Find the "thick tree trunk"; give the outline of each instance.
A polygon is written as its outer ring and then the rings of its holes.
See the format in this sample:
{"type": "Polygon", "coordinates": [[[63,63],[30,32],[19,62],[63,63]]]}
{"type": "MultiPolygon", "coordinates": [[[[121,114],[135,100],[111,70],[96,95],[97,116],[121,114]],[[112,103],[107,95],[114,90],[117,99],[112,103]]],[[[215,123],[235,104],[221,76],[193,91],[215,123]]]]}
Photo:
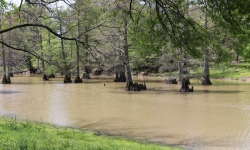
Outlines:
{"type": "Polygon", "coordinates": [[[180,92],[193,92],[194,90],[193,89],[193,85],[192,88],[189,88],[189,83],[190,85],[189,78],[182,78],[182,86],[180,90],[180,92]]]}
{"type": "Polygon", "coordinates": [[[212,84],[210,80],[210,76],[209,65],[209,60],[208,56],[209,57],[207,48],[205,51],[205,54],[204,58],[205,56],[204,61],[204,80],[202,82],[203,85],[211,85],[212,84]]]}
{"type": "MultiPolygon", "coordinates": [[[[79,44],[76,40],[76,62],[77,66],[76,69],[77,74],[74,82],[77,83],[82,83],[82,79],[80,77],[80,71],[79,62],[80,52],[79,48],[79,44]]],[[[77,22],[78,22],[77,27],[78,39],[80,36],[80,22],[78,18],[77,22]]],[[[80,12],[78,9],[78,17],[80,17],[80,12]]],[[[77,1],[77,6],[79,10],[79,4],[77,1]]]]}
{"type": "Polygon", "coordinates": [[[12,52],[9,47],[9,51],[8,55],[9,53],[8,58],[8,75],[9,77],[13,77],[14,75],[13,76],[12,63],[12,52]]]}
{"type": "MultiPolygon", "coordinates": [[[[62,54],[64,67],[64,71],[63,74],[65,74],[64,83],[69,83],[73,82],[71,80],[71,76],[69,71],[68,73],[67,64],[66,66],[66,61],[65,46],[64,41],[62,38],[61,41],[62,54]]],[[[60,34],[62,34],[62,27],[61,20],[59,20],[60,22],[60,34]]]]}
{"type": "MultiPolygon", "coordinates": [[[[86,79],[90,79],[89,72],[90,74],[91,68],[89,65],[88,52],[89,38],[88,34],[86,34],[85,37],[85,42],[86,46],[85,57],[84,72],[83,77],[81,78],[86,79]]],[[[87,28],[86,29],[87,31],[87,28]]]]}
{"type": "Polygon", "coordinates": [[[48,77],[44,72],[43,77],[43,81],[48,81],[50,79],[48,77]]]}
{"type": "Polygon", "coordinates": [[[179,60],[178,65],[179,79],[179,84],[183,83],[182,82],[182,80],[183,76],[182,78],[183,74],[183,68],[181,60],[180,62],[179,60]]]}
{"type": "MultiPolygon", "coordinates": [[[[5,51],[3,43],[2,45],[2,51],[3,65],[3,69],[4,73],[3,74],[3,78],[2,82],[3,84],[7,84],[11,83],[9,75],[7,78],[6,71],[6,66],[5,55],[5,51]]],[[[1,39],[3,42],[3,36],[1,33],[1,39]]],[[[2,30],[2,27],[0,23],[0,30],[2,30]]],[[[1,24],[1,20],[0,18],[0,22],[1,24]]]]}
{"type": "Polygon", "coordinates": [[[131,72],[129,61],[128,46],[127,31],[128,33],[128,23],[127,16],[125,16],[124,19],[124,45],[125,43],[124,48],[124,59],[125,71],[126,81],[126,85],[125,89],[126,91],[130,91],[134,89],[132,89],[133,87],[133,82],[131,72]]]}
{"type": "Polygon", "coordinates": [[[64,79],[64,83],[72,83],[71,76],[70,72],[69,71],[67,74],[66,72],[64,79]]]}
{"type": "MultiPolygon", "coordinates": [[[[210,80],[209,64],[209,50],[207,49],[205,49],[204,54],[204,80],[202,82],[203,85],[210,85],[212,84],[210,80]]],[[[205,12],[205,24],[204,26],[207,30],[208,24],[207,13],[207,9],[205,12]]],[[[207,7],[207,0],[204,0],[205,4],[205,7],[207,7]]]]}
{"type": "Polygon", "coordinates": [[[79,62],[79,46],[77,41],[76,44],[77,48],[76,46],[77,60],[77,65],[76,69],[77,71],[77,75],[75,79],[75,83],[82,83],[82,79],[80,77],[79,62]]]}

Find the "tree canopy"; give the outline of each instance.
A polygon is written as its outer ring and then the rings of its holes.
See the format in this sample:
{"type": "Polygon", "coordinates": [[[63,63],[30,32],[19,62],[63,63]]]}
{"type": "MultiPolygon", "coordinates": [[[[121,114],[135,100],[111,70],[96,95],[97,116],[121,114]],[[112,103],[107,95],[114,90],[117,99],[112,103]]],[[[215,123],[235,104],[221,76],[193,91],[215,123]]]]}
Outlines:
{"type": "Polygon", "coordinates": [[[90,1],[71,0],[73,1],[59,0],[48,1],[40,0],[22,0],[19,6],[0,0],[1,16],[1,28],[0,33],[2,37],[0,43],[9,49],[22,52],[13,53],[16,57],[21,56],[29,57],[33,67],[42,68],[43,72],[51,73],[60,72],[64,74],[68,72],[80,74],[81,70],[86,73],[91,68],[110,70],[119,64],[130,70],[130,66],[134,69],[149,69],[149,66],[157,66],[157,71],[164,70],[165,66],[174,65],[187,59],[201,59],[205,54],[212,60],[216,59],[217,62],[227,61],[231,61],[231,56],[236,54],[245,58],[249,57],[249,20],[250,2],[246,1],[202,0],[132,0],[128,1],[122,0],[100,0],[90,1]]]}

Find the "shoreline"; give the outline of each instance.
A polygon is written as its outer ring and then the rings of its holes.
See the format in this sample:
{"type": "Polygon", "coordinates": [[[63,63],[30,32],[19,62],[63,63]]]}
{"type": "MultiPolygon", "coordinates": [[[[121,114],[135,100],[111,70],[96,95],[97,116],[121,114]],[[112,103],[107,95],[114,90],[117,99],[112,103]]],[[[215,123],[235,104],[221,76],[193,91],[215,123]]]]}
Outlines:
{"type": "MultiPolygon", "coordinates": [[[[50,130],[50,132],[44,134],[48,134],[52,132],[58,133],[58,131],[68,133],[71,137],[68,141],[76,139],[80,136],[89,136],[95,142],[92,144],[105,147],[108,142],[111,148],[117,147],[120,149],[131,147],[128,149],[153,149],[158,150],[164,149],[168,150],[177,149],[182,149],[175,147],[170,147],[165,144],[154,142],[150,142],[145,140],[141,140],[127,137],[125,136],[105,133],[100,131],[96,131],[87,129],[83,129],[75,127],[69,126],[61,126],[53,124],[40,121],[34,121],[27,119],[19,119],[16,115],[12,114],[0,114],[0,125],[1,133],[0,137],[6,133],[6,135],[10,135],[10,132],[14,132],[14,135],[17,136],[17,140],[24,140],[19,137],[26,138],[26,145],[28,149],[32,149],[29,142],[36,139],[29,139],[30,136],[32,138],[33,134],[38,134],[38,136],[43,136],[43,131],[47,131],[50,130]],[[30,135],[27,137],[18,135],[20,134],[30,135]]],[[[2,141],[0,141],[0,146],[3,147],[3,143],[2,142],[10,139],[2,137],[2,141]]],[[[58,140],[52,134],[53,138],[50,140],[58,140]]],[[[51,145],[43,145],[49,149],[51,145]]],[[[41,145],[40,141],[38,143],[37,141],[36,145],[41,145]]],[[[9,144],[12,144],[13,147],[15,144],[10,142],[9,144]]],[[[85,141],[80,140],[81,143],[85,141]]],[[[48,141],[41,141],[46,143],[48,141]]],[[[68,145],[70,149],[73,148],[68,145]]],[[[107,148],[100,148],[105,150],[107,148]]],[[[91,147],[86,149],[92,149],[91,147]]],[[[64,144],[60,146],[65,146],[64,144]]],[[[57,138],[61,138],[60,136],[57,138]]],[[[64,141],[64,136],[63,139],[64,141]]],[[[86,147],[81,147],[84,148],[86,147]]]]}

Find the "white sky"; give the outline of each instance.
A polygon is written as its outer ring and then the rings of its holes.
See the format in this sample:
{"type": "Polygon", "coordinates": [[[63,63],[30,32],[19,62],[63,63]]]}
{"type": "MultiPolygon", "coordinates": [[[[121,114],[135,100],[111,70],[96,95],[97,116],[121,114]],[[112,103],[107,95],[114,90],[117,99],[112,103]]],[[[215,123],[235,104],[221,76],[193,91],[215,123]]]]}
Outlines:
{"type": "Polygon", "coordinates": [[[7,2],[11,2],[17,5],[19,5],[21,1],[22,0],[4,0],[7,2]]]}
{"type": "MultiPolygon", "coordinates": [[[[7,2],[11,2],[18,6],[20,5],[21,1],[21,0],[4,0],[7,2]]],[[[65,6],[67,5],[63,2],[58,2],[58,6],[65,6]]],[[[23,0],[24,1],[26,0],[23,0]]]]}

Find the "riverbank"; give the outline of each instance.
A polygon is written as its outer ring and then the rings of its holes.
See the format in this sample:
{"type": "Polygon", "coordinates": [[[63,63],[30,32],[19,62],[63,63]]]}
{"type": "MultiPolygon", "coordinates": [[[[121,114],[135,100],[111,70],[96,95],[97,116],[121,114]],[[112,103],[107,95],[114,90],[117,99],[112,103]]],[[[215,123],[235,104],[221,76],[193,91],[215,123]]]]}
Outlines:
{"type": "Polygon", "coordinates": [[[161,150],[167,150],[176,149],[178,148],[173,148],[154,144],[150,144],[146,142],[134,141],[120,137],[103,135],[103,134],[88,131],[84,131],[77,129],[66,127],[61,127],[48,124],[28,121],[17,120],[14,118],[8,118],[1,116],[0,119],[0,149],[79,149],[83,150],[84,149],[88,150],[91,149],[105,150],[116,149],[114,150],[123,149],[127,149],[136,150],[140,149],[161,150]]]}
{"type": "MultiPolygon", "coordinates": [[[[219,64],[221,65],[215,64],[211,64],[210,69],[210,79],[226,79],[244,81],[250,81],[250,63],[240,63],[236,64],[228,65],[219,64]]],[[[163,77],[178,78],[179,74],[178,70],[173,72],[155,73],[149,73],[148,72],[149,76],[163,77]]],[[[199,67],[190,71],[190,77],[202,80],[202,79],[204,72],[203,67],[199,67]]]]}

